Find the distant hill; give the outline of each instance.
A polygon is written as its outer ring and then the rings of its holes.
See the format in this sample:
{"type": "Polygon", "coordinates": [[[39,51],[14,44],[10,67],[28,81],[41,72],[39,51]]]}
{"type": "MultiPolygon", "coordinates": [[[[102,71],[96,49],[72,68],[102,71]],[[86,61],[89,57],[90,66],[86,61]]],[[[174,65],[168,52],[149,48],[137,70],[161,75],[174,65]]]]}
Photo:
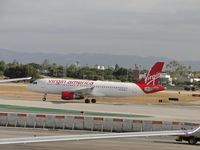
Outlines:
{"type": "MultiPolygon", "coordinates": [[[[149,68],[154,62],[159,61],[165,61],[166,63],[172,60],[173,59],[168,58],[152,56],[150,57],[143,57],[132,55],[123,55],[107,54],[87,53],[68,54],[48,53],[37,53],[17,52],[9,50],[1,49],[0,50],[0,60],[4,60],[6,62],[12,62],[14,59],[21,63],[29,63],[33,62],[37,63],[41,63],[45,60],[43,59],[48,59],[51,63],[55,62],[55,63],[63,65],[75,63],[77,61],[79,61],[81,66],[87,65],[92,66],[96,65],[96,64],[100,65],[109,66],[114,66],[115,64],[119,64],[120,66],[133,68],[135,64],[141,65],[145,68],[149,68]]],[[[200,70],[200,61],[182,61],[181,63],[185,64],[186,65],[191,65],[193,70],[200,70]]]]}

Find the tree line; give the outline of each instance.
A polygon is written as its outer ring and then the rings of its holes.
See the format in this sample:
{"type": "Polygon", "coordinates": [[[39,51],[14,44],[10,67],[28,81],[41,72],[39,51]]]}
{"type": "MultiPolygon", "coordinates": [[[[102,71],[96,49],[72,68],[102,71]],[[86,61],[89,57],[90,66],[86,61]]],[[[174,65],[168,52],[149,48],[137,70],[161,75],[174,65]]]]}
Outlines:
{"type": "Polygon", "coordinates": [[[79,66],[79,62],[74,63],[76,64],[64,65],[66,66],[55,64],[57,63],[50,63],[47,59],[45,60],[44,60],[42,64],[33,63],[23,64],[20,63],[15,60],[11,63],[5,63],[4,61],[0,61],[0,76],[4,76],[8,78],[15,78],[31,76],[34,79],[36,79],[44,77],[44,76],[53,77],[63,78],[64,77],[81,79],[96,80],[118,80],[123,82],[128,81],[137,81],[139,77],[135,77],[131,68],[127,68],[121,67],[117,64],[113,67],[108,67],[104,69],[98,69],[97,67],[93,67],[85,66],[81,67],[79,66]]]}
{"type": "MultiPolygon", "coordinates": [[[[114,81],[116,80],[124,82],[135,82],[139,80],[137,75],[133,74],[133,70],[134,69],[121,67],[117,64],[113,67],[108,67],[102,70],[95,67],[84,66],[80,67],[78,60],[76,63],[68,65],[62,66],[64,65],[59,65],[55,63],[51,63],[46,59],[40,64],[36,63],[32,63],[22,64],[18,62],[15,59],[13,62],[9,63],[5,63],[4,61],[0,61],[0,76],[4,76],[8,78],[15,78],[26,77],[30,76],[34,79],[42,78],[48,76],[48,77],[65,78],[75,78],[79,79],[98,80],[107,80],[114,81]]],[[[200,76],[200,72],[196,71],[196,72],[192,71],[191,66],[186,66],[181,64],[176,61],[172,61],[167,64],[166,63],[165,71],[166,73],[171,75],[171,77],[176,78],[178,78],[182,76],[187,76],[192,73],[193,77],[198,76],[200,76]]],[[[147,70],[140,70],[141,75],[142,74],[147,72],[147,70]]],[[[177,85],[182,81],[175,81],[176,86],[177,85]]],[[[197,83],[200,84],[200,82],[197,83]]]]}

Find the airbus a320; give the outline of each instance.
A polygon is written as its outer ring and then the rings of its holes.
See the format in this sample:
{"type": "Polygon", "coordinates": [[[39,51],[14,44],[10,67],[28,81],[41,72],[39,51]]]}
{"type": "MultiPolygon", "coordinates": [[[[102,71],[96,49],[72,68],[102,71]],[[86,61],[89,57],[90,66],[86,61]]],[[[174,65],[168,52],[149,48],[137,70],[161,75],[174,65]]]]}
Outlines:
{"type": "Polygon", "coordinates": [[[126,83],[120,82],[98,81],[86,80],[64,79],[40,79],[36,80],[27,86],[30,91],[44,93],[43,101],[46,101],[46,98],[47,94],[59,94],[61,95],[61,99],[65,100],[84,99],[85,99],[85,103],[96,103],[96,101],[95,97],[120,97],[135,96],[153,93],[164,90],[166,88],[158,84],[160,78],[160,74],[162,71],[164,64],[164,62],[158,62],[154,64],[154,65],[148,72],[145,77],[141,79],[138,83],[126,83]]]}

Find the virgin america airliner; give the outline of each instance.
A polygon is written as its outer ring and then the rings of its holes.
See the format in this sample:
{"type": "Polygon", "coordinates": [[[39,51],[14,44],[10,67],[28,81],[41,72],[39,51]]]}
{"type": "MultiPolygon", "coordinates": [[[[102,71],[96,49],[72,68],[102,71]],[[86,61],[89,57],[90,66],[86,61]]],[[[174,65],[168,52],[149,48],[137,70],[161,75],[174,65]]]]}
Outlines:
{"type": "Polygon", "coordinates": [[[160,78],[160,74],[162,71],[164,64],[164,62],[158,62],[154,64],[154,65],[148,72],[145,77],[141,79],[138,83],[124,83],[120,82],[98,81],[87,80],[65,79],[40,79],[36,80],[27,86],[30,91],[44,93],[43,101],[46,101],[46,98],[47,94],[59,94],[61,95],[61,99],[66,100],[81,99],[85,99],[85,103],[96,103],[96,99],[93,97],[119,97],[136,96],[140,95],[153,93],[164,90],[166,88],[158,84],[160,78]]]}

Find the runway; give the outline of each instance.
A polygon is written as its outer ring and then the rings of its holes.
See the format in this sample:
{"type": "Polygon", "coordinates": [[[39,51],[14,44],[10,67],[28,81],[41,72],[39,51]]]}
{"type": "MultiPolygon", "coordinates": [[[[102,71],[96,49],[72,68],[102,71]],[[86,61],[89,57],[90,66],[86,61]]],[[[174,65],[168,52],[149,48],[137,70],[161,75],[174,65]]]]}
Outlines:
{"type": "Polygon", "coordinates": [[[48,101],[44,102],[42,101],[18,100],[4,99],[0,98],[0,104],[9,105],[28,107],[44,108],[55,109],[70,110],[83,111],[98,112],[105,113],[105,112],[112,113],[131,114],[149,116],[152,116],[144,119],[152,119],[163,120],[182,121],[186,121],[191,122],[200,123],[199,112],[200,107],[198,106],[192,105],[188,106],[184,105],[160,104],[153,104],[149,105],[141,104],[124,104],[119,105],[115,104],[96,104],[74,103],[67,103],[64,101],[48,101]]]}
{"type": "MultiPolygon", "coordinates": [[[[152,150],[156,149],[163,150],[186,150],[191,149],[195,150],[199,149],[199,144],[194,146],[193,145],[189,145],[185,143],[180,143],[175,141],[175,137],[154,137],[149,138],[145,137],[147,138],[121,138],[117,139],[95,140],[80,141],[66,142],[61,142],[39,143],[25,144],[1,145],[1,149],[8,150],[13,150],[11,149],[19,150],[23,150],[30,149],[39,150],[44,149],[53,150],[57,149],[62,150],[80,149],[83,150],[93,149],[98,150],[103,149],[118,150],[125,149],[130,150],[128,149],[147,150],[152,150]]],[[[84,131],[52,131],[36,129],[29,129],[7,128],[0,128],[0,137],[18,137],[31,136],[52,135],[61,135],[66,134],[64,135],[87,134],[92,132],[84,131]]]]}
{"type": "MultiPolygon", "coordinates": [[[[0,105],[8,105],[25,107],[30,108],[30,107],[41,108],[37,113],[57,113],[50,110],[57,109],[62,110],[85,111],[105,113],[131,114],[136,115],[151,116],[140,118],[145,120],[152,120],[176,121],[189,122],[200,123],[199,113],[200,105],[183,104],[185,105],[167,104],[111,104],[107,103],[87,104],[81,102],[77,102],[62,101],[58,99],[50,99],[45,102],[39,100],[27,98],[2,97],[1,95],[0,100],[0,105]],[[45,112],[41,111],[41,109],[49,108],[49,112],[45,112]]],[[[22,150],[29,149],[39,150],[44,149],[52,150],[57,149],[61,150],[68,149],[79,149],[83,150],[94,149],[103,149],[118,150],[125,149],[152,150],[156,149],[163,150],[178,150],[199,149],[199,144],[195,146],[189,145],[185,143],[180,143],[175,141],[175,137],[152,137],[150,138],[125,138],[101,140],[76,141],[70,142],[59,142],[41,143],[23,144],[5,145],[1,145],[1,148],[5,150],[8,149],[22,150]]],[[[64,130],[56,131],[52,131],[37,129],[10,128],[0,127],[0,137],[16,137],[50,135],[62,135],[87,134],[91,132],[85,131],[62,131],[64,130]]],[[[1,111],[26,111],[27,110],[4,109],[0,108],[1,111]]],[[[93,133],[99,133],[97,132],[92,132],[93,133]]]]}

